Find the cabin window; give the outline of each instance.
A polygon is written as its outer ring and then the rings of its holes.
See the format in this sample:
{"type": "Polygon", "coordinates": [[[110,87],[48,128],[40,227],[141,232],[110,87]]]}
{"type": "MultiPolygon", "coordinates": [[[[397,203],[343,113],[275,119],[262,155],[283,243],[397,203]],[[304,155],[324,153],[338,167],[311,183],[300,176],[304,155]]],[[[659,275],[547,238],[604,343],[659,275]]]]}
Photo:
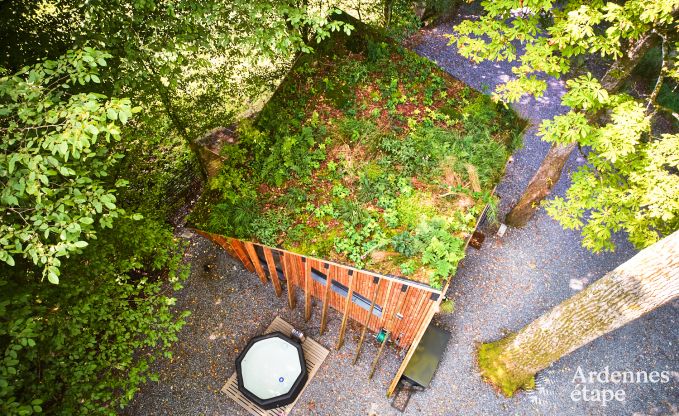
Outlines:
{"type": "MultiPolygon", "coordinates": [[[[255,251],[260,264],[267,278],[271,278],[263,247],[258,245],[254,245],[255,251]]],[[[280,253],[275,250],[271,250],[279,280],[285,281],[285,277],[283,271],[280,258],[280,253]]]]}
{"type": "Polygon", "coordinates": [[[312,267],[311,269],[312,279],[322,284],[323,285],[325,285],[327,280],[327,275],[312,267]]]}
{"type": "MultiPolygon", "coordinates": [[[[352,302],[365,310],[370,310],[371,301],[365,297],[355,292],[352,295],[352,302]]],[[[334,280],[331,282],[331,290],[343,297],[348,296],[348,287],[334,280]]],[[[312,267],[311,270],[312,279],[324,285],[326,284],[327,279],[327,275],[312,267]]],[[[380,317],[382,316],[382,309],[380,305],[375,304],[372,312],[375,316],[380,317]]]]}
{"type": "Polygon", "coordinates": [[[274,260],[275,268],[277,272],[278,276],[281,281],[286,281],[282,265],[281,253],[275,250],[272,250],[272,256],[274,260]]]}

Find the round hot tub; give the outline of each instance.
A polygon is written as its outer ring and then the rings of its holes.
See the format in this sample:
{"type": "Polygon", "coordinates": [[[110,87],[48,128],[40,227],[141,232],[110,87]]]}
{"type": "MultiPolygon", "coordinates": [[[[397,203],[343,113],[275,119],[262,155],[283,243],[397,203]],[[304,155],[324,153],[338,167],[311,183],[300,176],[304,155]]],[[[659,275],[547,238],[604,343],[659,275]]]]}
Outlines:
{"type": "Polygon", "coordinates": [[[265,410],[271,409],[292,403],[301,391],[308,378],[303,351],[299,343],[279,332],[276,332],[252,338],[238,357],[236,361],[236,367],[239,390],[249,399],[265,410]]]}

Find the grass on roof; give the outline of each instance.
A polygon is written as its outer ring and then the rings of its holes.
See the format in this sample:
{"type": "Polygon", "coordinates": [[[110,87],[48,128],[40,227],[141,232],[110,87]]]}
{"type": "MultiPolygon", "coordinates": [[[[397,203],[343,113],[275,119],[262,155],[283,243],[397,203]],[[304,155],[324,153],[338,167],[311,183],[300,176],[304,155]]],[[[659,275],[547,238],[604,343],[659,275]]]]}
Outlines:
{"type": "Polygon", "coordinates": [[[350,40],[341,34],[324,43],[314,54],[302,56],[274,96],[255,119],[242,121],[238,128],[238,143],[224,146],[225,165],[220,175],[212,180],[189,221],[196,227],[211,232],[257,242],[303,254],[349,264],[380,273],[398,275],[439,287],[453,274],[464,253],[464,242],[485,205],[492,202],[491,191],[501,176],[507,158],[517,143],[523,122],[507,110],[437,69],[434,64],[400,47],[354,34],[350,40]]]}

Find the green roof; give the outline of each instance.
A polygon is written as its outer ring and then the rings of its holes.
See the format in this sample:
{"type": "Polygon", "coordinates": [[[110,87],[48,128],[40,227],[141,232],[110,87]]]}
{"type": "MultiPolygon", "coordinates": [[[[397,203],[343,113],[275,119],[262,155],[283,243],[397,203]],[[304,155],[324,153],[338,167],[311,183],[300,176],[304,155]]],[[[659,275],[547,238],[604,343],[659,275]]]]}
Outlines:
{"type": "Polygon", "coordinates": [[[220,174],[211,180],[190,218],[192,225],[203,230],[342,263],[384,274],[398,275],[438,287],[455,273],[457,263],[464,255],[464,243],[486,204],[495,204],[491,195],[524,124],[511,112],[438,69],[433,63],[352,22],[357,27],[350,37],[340,32],[321,44],[313,54],[301,55],[270,101],[255,118],[241,121],[237,129],[237,143],[225,145],[220,151],[226,162],[220,174]]]}

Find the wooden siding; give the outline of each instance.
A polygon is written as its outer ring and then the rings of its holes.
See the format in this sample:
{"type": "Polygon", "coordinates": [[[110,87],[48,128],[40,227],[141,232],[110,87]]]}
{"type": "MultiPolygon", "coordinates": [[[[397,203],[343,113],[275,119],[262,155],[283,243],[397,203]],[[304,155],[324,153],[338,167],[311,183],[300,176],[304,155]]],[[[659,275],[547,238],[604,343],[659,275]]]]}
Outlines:
{"type": "MultiPolygon", "coordinates": [[[[324,331],[327,318],[323,312],[328,306],[342,314],[343,327],[347,327],[348,319],[355,320],[361,328],[367,321],[370,305],[374,296],[376,297],[373,316],[368,325],[368,330],[375,333],[390,323],[390,339],[400,348],[409,348],[417,336],[420,326],[428,322],[425,318],[432,305],[438,301],[441,291],[421,283],[393,276],[387,276],[339,264],[253,243],[225,237],[197,230],[197,232],[226,249],[228,253],[242,262],[248,269],[256,273],[264,285],[269,286],[279,297],[284,289],[288,291],[288,301],[291,308],[295,308],[295,297],[292,291],[301,290],[304,296],[304,310],[306,319],[318,319],[322,321],[321,327],[324,331]],[[321,314],[311,316],[313,302],[321,306],[321,314]],[[274,260],[275,255],[280,259],[278,266],[286,282],[281,281],[274,260]],[[378,291],[376,296],[374,278],[378,279],[378,291]]],[[[336,344],[341,347],[345,331],[341,332],[336,344]]]]}

